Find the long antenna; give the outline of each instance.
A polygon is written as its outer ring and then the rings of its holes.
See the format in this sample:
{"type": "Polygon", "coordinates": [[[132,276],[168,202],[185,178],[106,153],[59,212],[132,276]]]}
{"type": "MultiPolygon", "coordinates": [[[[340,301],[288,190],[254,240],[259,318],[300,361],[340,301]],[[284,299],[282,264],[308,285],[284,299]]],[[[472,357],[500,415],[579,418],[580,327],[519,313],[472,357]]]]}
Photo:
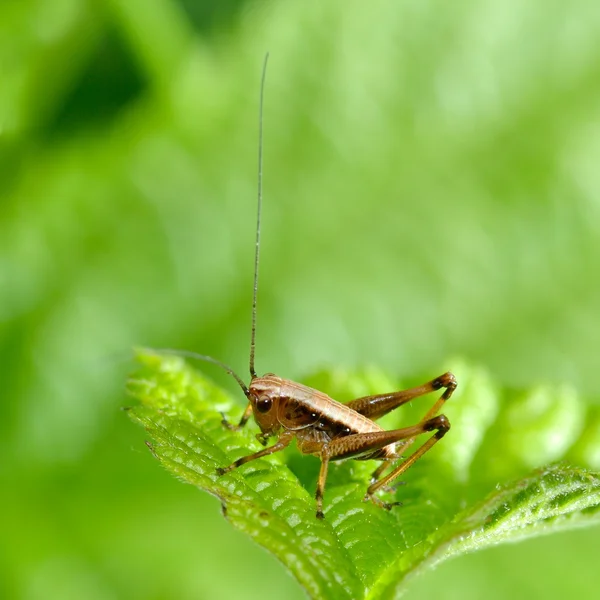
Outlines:
{"type": "Polygon", "coordinates": [[[260,91],[259,118],[259,134],[258,157],[258,197],[257,220],[256,239],[254,269],[253,303],[252,308],[252,318],[251,337],[249,367],[250,374],[252,379],[257,377],[255,369],[256,315],[260,245],[260,233],[262,202],[262,182],[263,160],[263,113],[264,91],[268,59],[270,54],[267,52],[264,59],[260,91]]]}
{"type": "Polygon", "coordinates": [[[190,351],[163,348],[159,349],[151,349],[152,351],[157,353],[189,358],[196,360],[208,362],[217,365],[223,369],[236,380],[239,385],[246,396],[249,397],[249,391],[247,387],[240,377],[233,371],[233,369],[224,363],[207,355],[203,355],[190,351]]]}

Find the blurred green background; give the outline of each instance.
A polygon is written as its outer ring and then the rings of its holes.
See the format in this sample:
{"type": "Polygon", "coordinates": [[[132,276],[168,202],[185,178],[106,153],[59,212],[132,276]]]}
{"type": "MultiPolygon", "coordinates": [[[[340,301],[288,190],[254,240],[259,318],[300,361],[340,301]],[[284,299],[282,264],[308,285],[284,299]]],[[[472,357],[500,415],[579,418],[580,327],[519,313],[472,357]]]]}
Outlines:
{"type": "MultiPolygon", "coordinates": [[[[265,196],[257,368],[296,378],[324,366],[378,365],[399,376],[437,373],[450,356],[463,356],[489,368],[499,385],[528,386],[544,381],[571,384],[596,404],[600,328],[600,12],[596,1],[443,0],[247,0],[9,0],[0,4],[0,515],[0,597],[24,599],[302,598],[302,591],[274,559],[231,528],[221,517],[218,502],[164,473],[144,448],[144,435],[118,409],[129,402],[123,391],[131,346],[176,347],[211,354],[247,373],[255,210],[258,86],[264,52],[271,51],[265,103],[265,196]]],[[[593,597],[599,531],[592,529],[501,547],[449,562],[411,583],[406,598],[593,597]]],[[[207,366],[206,370],[235,393],[235,385],[207,366]]]]}

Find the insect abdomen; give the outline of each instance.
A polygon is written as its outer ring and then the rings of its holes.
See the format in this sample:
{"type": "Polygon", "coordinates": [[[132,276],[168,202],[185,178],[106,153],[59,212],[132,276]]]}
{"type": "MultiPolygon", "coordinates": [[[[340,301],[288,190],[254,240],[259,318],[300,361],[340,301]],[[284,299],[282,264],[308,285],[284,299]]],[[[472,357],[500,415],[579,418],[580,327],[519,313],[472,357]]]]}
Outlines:
{"type": "MultiPolygon", "coordinates": [[[[376,423],[347,406],[331,398],[327,395],[317,390],[290,380],[278,379],[279,383],[280,396],[284,398],[288,406],[293,406],[295,410],[301,410],[313,417],[314,425],[320,424],[321,429],[330,428],[337,431],[338,435],[344,431],[346,435],[384,430],[376,423]]],[[[281,423],[285,428],[287,423],[281,423]]]]}

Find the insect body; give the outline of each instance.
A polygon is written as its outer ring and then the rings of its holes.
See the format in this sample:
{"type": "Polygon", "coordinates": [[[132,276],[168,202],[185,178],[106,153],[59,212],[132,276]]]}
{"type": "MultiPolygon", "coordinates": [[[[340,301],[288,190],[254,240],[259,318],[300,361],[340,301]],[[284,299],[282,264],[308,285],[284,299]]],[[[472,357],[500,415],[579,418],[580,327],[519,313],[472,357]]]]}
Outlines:
{"type": "Polygon", "coordinates": [[[363,397],[343,405],[320,391],[272,374],[258,376],[254,368],[259,254],[260,248],[260,224],[262,197],[262,122],[265,73],[268,59],[267,54],[264,64],[261,85],[259,121],[259,168],[257,226],[250,354],[250,370],[251,380],[249,386],[228,366],[211,357],[189,353],[184,354],[219,365],[235,378],[249,401],[238,426],[232,425],[223,417],[223,424],[232,429],[242,429],[252,414],[261,431],[257,437],[265,446],[269,437],[277,437],[275,444],[237,460],[228,466],[216,470],[220,476],[248,462],[284,449],[295,439],[300,452],[318,456],[322,461],[316,489],[316,517],[323,518],[323,498],[329,462],[350,458],[361,460],[375,459],[383,462],[374,472],[364,498],[386,509],[400,503],[385,503],[374,494],[380,490],[387,490],[390,483],[403,473],[444,436],[451,426],[448,419],[439,413],[444,402],[450,398],[457,384],[452,373],[446,373],[420,386],[401,391],[363,397]],[[384,430],[374,420],[411,400],[442,388],[443,393],[417,424],[400,429],[384,430]],[[435,432],[425,443],[404,460],[401,456],[419,435],[427,432],[435,432]]]}
{"type": "Polygon", "coordinates": [[[233,428],[243,427],[252,412],[261,430],[259,437],[265,444],[268,437],[279,436],[275,445],[239,459],[227,467],[218,469],[218,474],[224,474],[250,461],[284,449],[295,437],[301,453],[318,455],[321,460],[316,496],[318,518],[323,518],[322,503],[329,461],[350,458],[362,460],[375,459],[385,461],[374,473],[365,498],[386,509],[398,503],[385,503],[373,495],[405,471],[440,439],[451,427],[445,415],[437,415],[441,406],[451,395],[457,384],[452,373],[447,373],[431,381],[411,389],[356,399],[347,404],[337,402],[322,392],[271,374],[254,378],[245,392],[249,400],[248,406],[238,426],[233,428]],[[443,394],[417,425],[389,431],[383,429],[373,420],[415,398],[441,388],[445,388],[443,394]],[[383,477],[381,475],[419,435],[429,431],[436,431],[419,449],[383,477]]]}

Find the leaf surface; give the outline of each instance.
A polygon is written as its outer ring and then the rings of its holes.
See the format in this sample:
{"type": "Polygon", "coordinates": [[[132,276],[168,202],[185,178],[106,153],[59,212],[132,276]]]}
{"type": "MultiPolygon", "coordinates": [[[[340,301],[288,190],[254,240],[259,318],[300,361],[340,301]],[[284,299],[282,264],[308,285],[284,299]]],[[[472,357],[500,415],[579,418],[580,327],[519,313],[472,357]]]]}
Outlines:
{"type": "MultiPolygon", "coordinates": [[[[222,427],[220,410],[232,417],[242,410],[228,395],[178,358],[145,352],[138,355],[143,368],[129,381],[129,391],[140,402],[128,411],[133,420],[144,426],[150,437],[148,444],[156,458],[175,476],[220,498],[226,519],[276,556],[296,578],[312,598],[387,598],[399,595],[406,578],[448,558],[504,542],[600,522],[600,474],[583,467],[597,456],[597,422],[572,390],[539,387],[524,393],[497,390],[483,370],[456,363],[453,369],[460,381],[460,389],[443,410],[454,426],[444,440],[408,471],[394,495],[404,504],[390,513],[362,500],[374,462],[347,461],[331,467],[325,494],[325,520],[315,519],[314,489],[319,466],[318,459],[300,455],[295,448],[251,462],[219,478],[216,469],[260,448],[253,425],[238,433],[222,427]],[[560,462],[571,451],[580,464],[560,462]]],[[[355,396],[399,388],[399,383],[373,369],[355,376],[341,372],[317,374],[307,382],[343,401],[355,396]]],[[[388,428],[417,422],[432,402],[419,399],[379,421],[388,428]]]]}

